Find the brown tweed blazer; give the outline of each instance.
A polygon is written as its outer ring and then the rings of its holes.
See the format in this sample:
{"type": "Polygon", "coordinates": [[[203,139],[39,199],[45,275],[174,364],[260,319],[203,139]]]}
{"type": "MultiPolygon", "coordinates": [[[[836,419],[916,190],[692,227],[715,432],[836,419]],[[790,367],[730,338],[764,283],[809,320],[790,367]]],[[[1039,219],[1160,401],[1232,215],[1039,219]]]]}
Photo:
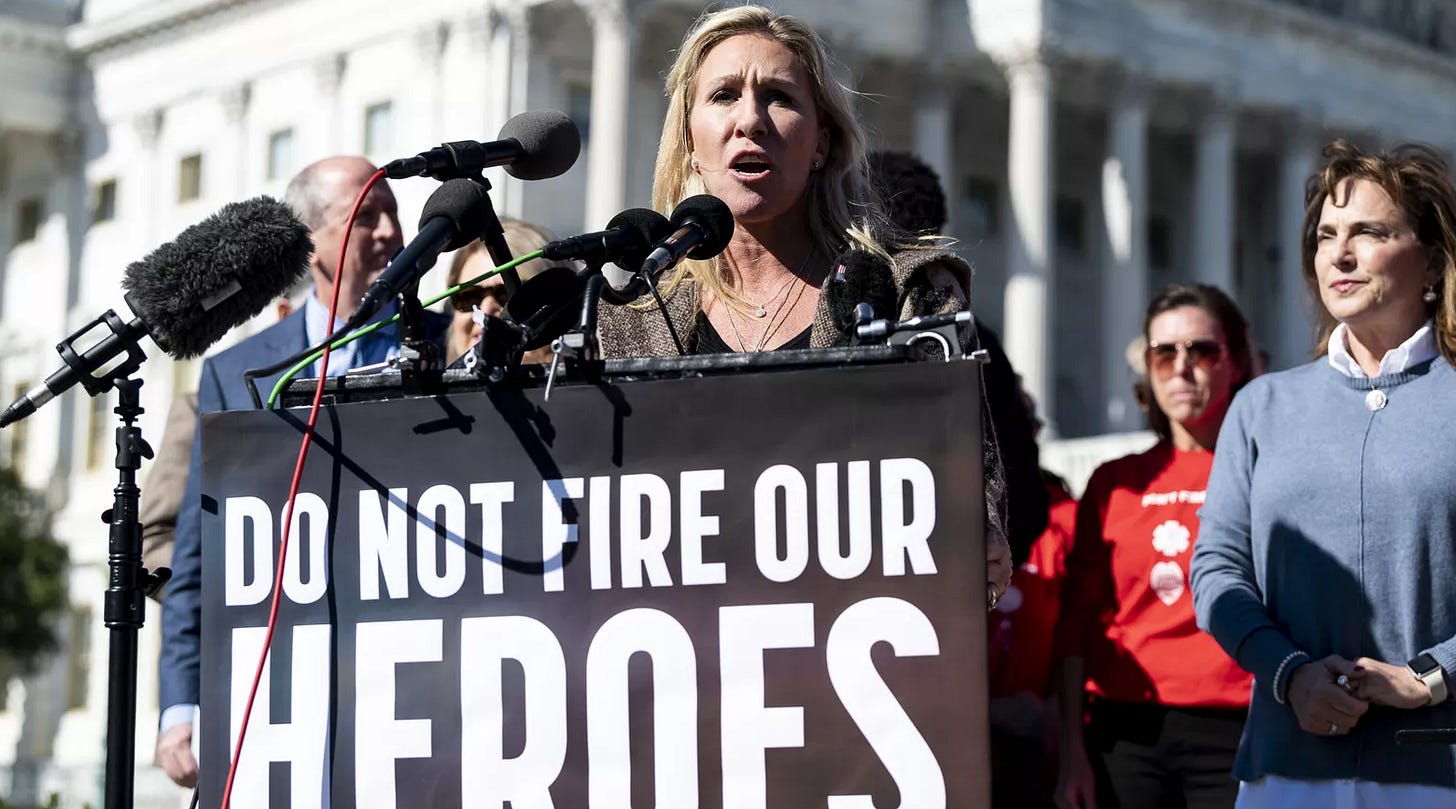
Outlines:
{"type": "MultiPolygon", "coordinates": [[[[900,303],[899,319],[922,315],[957,311],[968,308],[971,272],[970,266],[950,250],[938,249],[905,249],[896,254],[892,274],[900,303]]],[[[641,357],[672,356],[678,354],[661,313],[656,306],[616,306],[604,303],[598,309],[598,333],[603,358],[610,359],[641,357]]],[[[686,351],[692,353],[696,345],[695,320],[699,311],[699,289],[696,283],[684,282],[665,298],[666,308],[686,351]]],[[[841,335],[834,323],[823,291],[832,280],[832,272],[825,280],[810,332],[810,346],[815,347],[833,346],[841,335]]],[[[969,345],[971,329],[964,328],[961,335],[963,346],[969,345]]]]}

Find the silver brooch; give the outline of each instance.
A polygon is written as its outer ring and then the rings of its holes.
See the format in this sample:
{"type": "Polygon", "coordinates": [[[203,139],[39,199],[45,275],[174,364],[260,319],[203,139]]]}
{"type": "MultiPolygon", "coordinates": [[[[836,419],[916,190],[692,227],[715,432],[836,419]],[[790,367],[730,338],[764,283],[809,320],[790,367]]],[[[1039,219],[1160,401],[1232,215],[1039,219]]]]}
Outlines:
{"type": "Polygon", "coordinates": [[[1372,389],[1367,394],[1365,398],[1365,403],[1368,410],[1375,412],[1383,409],[1388,404],[1388,397],[1381,389],[1372,389]]]}

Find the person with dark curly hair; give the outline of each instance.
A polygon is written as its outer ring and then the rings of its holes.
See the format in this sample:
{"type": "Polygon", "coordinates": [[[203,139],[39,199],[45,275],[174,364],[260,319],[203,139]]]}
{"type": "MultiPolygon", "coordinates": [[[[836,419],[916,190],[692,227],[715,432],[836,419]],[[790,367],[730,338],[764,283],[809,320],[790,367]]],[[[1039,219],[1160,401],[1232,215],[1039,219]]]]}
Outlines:
{"type": "MultiPolygon", "coordinates": [[[[1032,546],[1048,525],[1050,502],[1041,477],[1035,425],[1020,398],[1020,383],[997,334],[979,319],[975,321],[975,341],[990,354],[983,371],[986,393],[982,428],[998,437],[1006,477],[1008,537],[1015,565],[1026,562],[1032,546]]],[[[885,216],[904,233],[927,237],[940,236],[946,222],[946,199],[937,173],[919,158],[907,152],[877,151],[867,154],[871,184],[879,194],[885,216]]]]}
{"type": "Polygon", "coordinates": [[[914,154],[900,151],[880,150],[869,153],[868,158],[872,182],[881,195],[882,203],[890,220],[910,235],[940,235],[948,219],[946,200],[938,173],[914,154]]]}

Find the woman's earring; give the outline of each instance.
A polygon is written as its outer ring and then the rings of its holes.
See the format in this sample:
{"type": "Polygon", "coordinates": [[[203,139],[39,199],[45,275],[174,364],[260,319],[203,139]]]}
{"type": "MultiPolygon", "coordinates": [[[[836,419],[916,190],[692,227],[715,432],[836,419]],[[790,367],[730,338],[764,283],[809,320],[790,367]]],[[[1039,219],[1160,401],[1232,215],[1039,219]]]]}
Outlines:
{"type": "Polygon", "coordinates": [[[1422,300],[1428,304],[1436,303],[1438,296],[1433,286],[1427,286],[1422,296],[1422,300]]]}
{"type": "Polygon", "coordinates": [[[821,159],[816,159],[812,166],[814,170],[818,170],[822,168],[825,162],[821,159]]]}
{"type": "Polygon", "coordinates": [[[694,171],[698,170],[699,166],[699,162],[696,158],[692,158],[690,162],[691,167],[694,171]]]}

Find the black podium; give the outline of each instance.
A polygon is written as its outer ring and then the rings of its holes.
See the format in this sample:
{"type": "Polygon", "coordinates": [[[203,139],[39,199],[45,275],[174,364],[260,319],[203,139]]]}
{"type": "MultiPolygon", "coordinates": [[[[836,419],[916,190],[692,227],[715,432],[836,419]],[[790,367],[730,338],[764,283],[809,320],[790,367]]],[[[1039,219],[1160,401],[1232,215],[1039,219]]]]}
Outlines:
{"type": "MultiPolygon", "coordinates": [[[[979,368],[975,361],[909,362],[886,348],[707,364],[693,359],[617,365],[599,377],[555,386],[548,400],[537,379],[493,385],[465,381],[406,396],[378,379],[333,380],[295,508],[278,629],[242,756],[232,806],[521,807],[979,806],[988,804],[979,368]]],[[[204,415],[202,805],[218,805],[241,712],[263,640],[286,493],[307,413],[294,409],[204,415]]]]}

